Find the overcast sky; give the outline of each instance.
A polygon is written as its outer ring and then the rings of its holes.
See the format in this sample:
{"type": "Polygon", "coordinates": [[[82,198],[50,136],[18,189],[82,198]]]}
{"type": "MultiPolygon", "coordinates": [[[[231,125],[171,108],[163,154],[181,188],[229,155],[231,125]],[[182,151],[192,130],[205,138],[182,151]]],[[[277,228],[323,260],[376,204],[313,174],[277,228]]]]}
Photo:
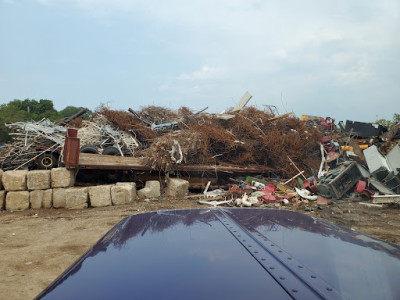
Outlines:
{"type": "Polygon", "coordinates": [[[184,106],[197,110],[209,106],[209,112],[219,112],[234,105],[247,90],[253,95],[250,106],[276,105],[280,114],[292,111],[298,116],[305,114],[333,117],[337,120],[374,121],[378,118],[392,119],[393,113],[400,113],[400,0],[258,0],[149,0],[145,1],[125,0],[0,0],[0,103],[6,103],[14,99],[52,99],[58,110],[70,105],[87,107],[93,110],[103,102],[115,109],[137,109],[151,104],[175,109],[184,106]]]}

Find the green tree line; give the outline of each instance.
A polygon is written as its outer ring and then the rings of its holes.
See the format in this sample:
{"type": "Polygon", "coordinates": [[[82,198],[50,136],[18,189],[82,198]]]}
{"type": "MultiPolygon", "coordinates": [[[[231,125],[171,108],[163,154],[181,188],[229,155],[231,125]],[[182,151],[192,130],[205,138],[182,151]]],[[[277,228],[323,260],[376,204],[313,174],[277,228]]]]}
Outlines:
{"type": "MultiPolygon", "coordinates": [[[[7,123],[30,121],[39,121],[44,118],[47,118],[54,122],[64,119],[73,115],[83,109],[85,107],[80,107],[68,106],[58,112],[54,107],[53,100],[41,99],[39,101],[32,99],[27,99],[23,100],[15,99],[6,104],[0,104],[0,143],[6,142],[10,141],[9,131],[5,125],[7,123]]],[[[87,119],[91,116],[92,112],[87,109],[87,112],[81,117],[87,119]]]]}
{"type": "Polygon", "coordinates": [[[394,113],[393,118],[393,120],[381,119],[378,120],[374,122],[376,124],[388,127],[389,128],[391,128],[397,124],[400,123],[400,114],[396,113],[394,113]]]}

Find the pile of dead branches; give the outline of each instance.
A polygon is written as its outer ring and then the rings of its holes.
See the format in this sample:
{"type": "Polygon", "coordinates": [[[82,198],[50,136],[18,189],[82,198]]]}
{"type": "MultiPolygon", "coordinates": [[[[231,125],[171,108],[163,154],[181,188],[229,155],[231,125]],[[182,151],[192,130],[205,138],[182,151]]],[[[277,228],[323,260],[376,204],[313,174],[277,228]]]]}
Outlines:
{"type": "Polygon", "coordinates": [[[317,168],[320,162],[319,153],[319,143],[321,135],[317,129],[307,127],[304,122],[295,117],[289,117],[278,119],[273,119],[275,116],[269,112],[250,107],[234,114],[232,118],[226,120],[215,115],[205,113],[193,114],[187,107],[176,111],[150,106],[134,114],[121,111],[113,111],[103,107],[99,112],[106,117],[111,123],[132,133],[142,144],[142,149],[134,155],[145,159],[148,165],[157,170],[170,171],[178,164],[216,164],[220,163],[242,165],[264,165],[274,169],[283,176],[292,176],[298,172],[290,163],[289,156],[301,169],[317,168]],[[167,128],[167,130],[156,130],[156,128],[167,128]],[[164,123],[166,127],[157,127],[164,123]]]}

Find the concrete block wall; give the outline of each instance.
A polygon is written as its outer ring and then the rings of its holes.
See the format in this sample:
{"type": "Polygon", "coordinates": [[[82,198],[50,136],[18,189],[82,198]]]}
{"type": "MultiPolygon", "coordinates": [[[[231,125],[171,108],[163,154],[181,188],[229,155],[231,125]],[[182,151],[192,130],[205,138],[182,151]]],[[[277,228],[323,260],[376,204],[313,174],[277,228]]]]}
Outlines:
{"type": "Polygon", "coordinates": [[[96,207],[125,204],[136,200],[136,184],[127,182],[110,185],[104,185],[89,187],[74,187],[75,181],[75,171],[64,168],[56,168],[51,170],[15,171],[4,171],[0,170],[0,210],[15,211],[28,209],[55,208],[81,209],[89,207],[96,207]]]}
{"type": "MultiPolygon", "coordinates": [[[[115,205],[120,205],[130,203],[138,199],[158,198],[161,194],[160,189],[160,182],[156,181],[147,181],[145,187],[137,192],[136,183],[128,182],[122,182],[111,185],[103,185],[87,187],[74,187],[75,181],[75,171],[64,168],[56,168],[51,170],[39,170],[27,171],[23,170],[11,171],[4,171],[0,170],[0,210],[14,211],[27,209],[56,208],[82,209],[89,207],[101,207],[115,205]]],[[[182,196],[187,195],[189,183],[187,181],[179,179],[172,179],[167,182],[167,187],[166,191],[168,196],[182,196]]]]}

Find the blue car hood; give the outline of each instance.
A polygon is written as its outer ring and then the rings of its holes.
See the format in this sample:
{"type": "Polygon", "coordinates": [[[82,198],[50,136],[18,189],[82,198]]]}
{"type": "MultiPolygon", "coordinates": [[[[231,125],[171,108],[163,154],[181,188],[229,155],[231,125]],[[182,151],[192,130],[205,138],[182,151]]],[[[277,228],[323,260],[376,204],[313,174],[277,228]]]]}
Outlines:
{"type": "Polygon", "coordinates": [[[282,210],[243,208],[209,208],[200,209],[161,211],[133,215],[122,220],[85,254],[38,296],[40,299],[231,299],[400,299],[400,247],[297,212],[282,210]]]}

